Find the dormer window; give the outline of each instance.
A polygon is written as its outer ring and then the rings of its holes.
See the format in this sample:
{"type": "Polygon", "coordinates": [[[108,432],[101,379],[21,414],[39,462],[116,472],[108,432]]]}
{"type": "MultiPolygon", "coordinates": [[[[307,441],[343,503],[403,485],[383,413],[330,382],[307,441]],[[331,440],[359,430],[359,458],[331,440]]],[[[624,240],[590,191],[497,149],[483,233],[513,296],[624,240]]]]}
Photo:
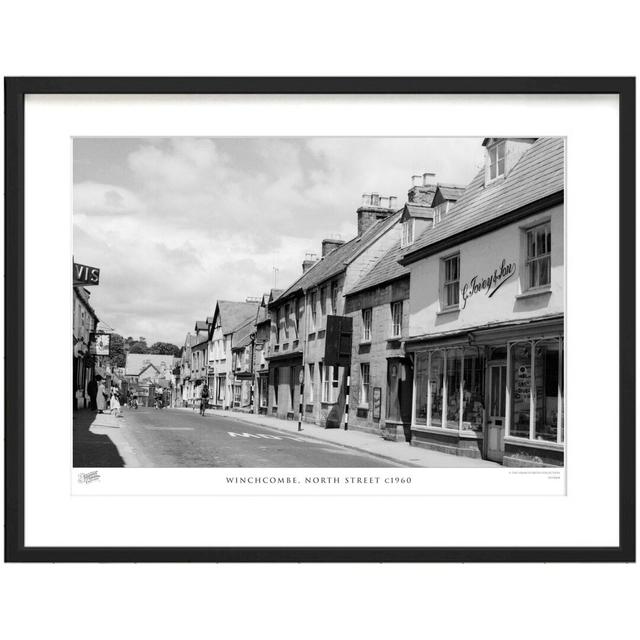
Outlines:
{"type": "Polygon", "coordinates": [[[489,162],[489,180],[494,180],[505,174],[505,141],[501,141],[488,148],[489,162]]]}
{"type": "Polygon", "coordinates": [[[404,247],[408,246],[412,244],[414,240],[414,236],[415,218],[409,218],[403,222],[402,227],[402,237],[401,246],[404,247]]]}

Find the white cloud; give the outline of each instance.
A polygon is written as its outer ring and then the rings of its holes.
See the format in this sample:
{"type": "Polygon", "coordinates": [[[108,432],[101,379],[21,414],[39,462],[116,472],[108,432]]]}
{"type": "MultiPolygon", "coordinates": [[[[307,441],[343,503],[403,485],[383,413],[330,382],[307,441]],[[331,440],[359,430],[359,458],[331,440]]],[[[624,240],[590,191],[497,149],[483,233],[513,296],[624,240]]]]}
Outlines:
{"type": "Polygon", "coordinates": [[[73,200],[74,214],[82,214],[116,216],[127,215],[142,212],[144,207],[140,199],[129,190],[118,186],[93,182],[83,182],[74,185],[74,195],[73,200]]]}
{"type": "MultiPolygon", "coordinates": [[[[278,267],[278,287],[286,286],[299,276],[305,252],[319,253],[321,239],[337,232],[346,240],[356,232],[356,210],[365,191],[398,196],[398,204],[403,204],[412,174],[432,169],[441,182],[469,183],[483,154],[479,140],[397,139],[180,139],[143,141],[123,157],[117,169],[128,176],[127,187],[87,180],[74,186],[74,251],[77,261],[101,267],[101,285],[95,288],[92,298],[100,315],[121,334],[146,336],[151,340],[181,341],[196,320],[211,314],[216,299],[241,299],[268,291],[274,284],[274,265],[278,267]]],[[[108,175],[114,154],[107,154],[102,167],[95,151],[91,166],[99,166],[102,179],[108,175]]]]}

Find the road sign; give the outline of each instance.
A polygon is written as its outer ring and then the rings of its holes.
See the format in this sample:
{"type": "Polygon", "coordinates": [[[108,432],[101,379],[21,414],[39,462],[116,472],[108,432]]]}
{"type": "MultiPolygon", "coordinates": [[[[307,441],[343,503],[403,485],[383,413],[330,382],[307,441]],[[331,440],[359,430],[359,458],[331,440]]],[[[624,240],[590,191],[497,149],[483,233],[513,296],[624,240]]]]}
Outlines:
{"type": "Polygon", "coordinates": [[[328,315],[326,325],[324,365],[329,366],[339,366],[346,367],[350,366],[352,341],[352,318],[348,316],[344,316],[328,315]]]}
{"type": "Polygon", "coordinates": [[[74,286],[94,286],[99,284],[100,269],[95,267],[84,265],[77,263],[73,263],[73,282],[74,286]]]}

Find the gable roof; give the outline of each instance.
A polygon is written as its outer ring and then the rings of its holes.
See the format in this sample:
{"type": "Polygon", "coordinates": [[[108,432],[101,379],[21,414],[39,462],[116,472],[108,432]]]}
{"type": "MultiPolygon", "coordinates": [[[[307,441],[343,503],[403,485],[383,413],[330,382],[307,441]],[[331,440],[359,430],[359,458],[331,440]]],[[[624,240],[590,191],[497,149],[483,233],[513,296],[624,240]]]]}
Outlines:
{"type": "Polygon", "coordinates": [[[374,223],[360,235],[337,247],[313,265],[297,280],[274,301],[279,303],[299,291],[305,291],[318,285],[340,273],[363,251],[399,220],[403,210],[402,209],[374,223]]]}
{"type": "Polygon", "coordinates": [[[466,187],[462,186],[454,185],[449,185],[439,184],[438,189],[441,193],[445,201],[446,200],[453,201],[457,201],[465,191],[466,187]]]}
{"type": "Polygon", "coordinates": [[[433,219],[434,211],[432,207],[425,204],[417,203],[411,203],[407,202],[404,206],[402,216],[403,218],[410,217],[424,219],[433,219]]]}
{"type": "Polygon", "coordinates": [[[364,274],[362,278],[346,293],[347,296],[384,283],[410,274],[410,269],[400,264],[398,261],[402,256],[403,251],[399,240],[375,265],[371,270],[364,274]]]}
{"type": "Polygon", "coordinates": [[[138,376],[140,376],[146,371],[151,368],[154,369],[157,374],[159,374],[160,370],[154,365],[151,363],[149,363],[143,367],[138,374],[138,376]]]}
{"type": "Polygon", "coordinates": [[[254,332],[255,323],[255,319],[252,317],[239,325],[233,330],[232,349],[242,348],[251,343],[251,336],[254,332]]]}
{"type": "MultiPolygon", "coordinates": [[[[216,304],[216,308],[214,314],[214,321],[219,315],[222,332],[224,334],[230,333],[241,323],[250,317],[254,318],[260,302],[242,302],[219,300],[216,304]]],[[[211,327],[215,326],[213,322],[211,327]]]]}
{"type": "Polygon", "coordinates": [[[174,358],[172,355],[160,354],[137,354],[127,353],[126,358],[125,371],[125,375],[136,376],[150,364],[161,372],[163,364],[168,371],[172,368],[174,363],[174,358]]]}
{"type": "Polygon", "coordinates": [[[195,326],[195,331],[204,331],[208,330],[208,325],[206,321],[196,321],[195,326]]]}
{"type": "Polygon", "coordinates": [[[426,229],[413,245],[405,250],[402,259],[405,265],[422,257],[426,248],[509,213],[564,190],[564,138],[540,138],[525,151],[510,172],[504,179],[485,186],[485,173],[484,168],[478,173],[442,222],[430,229],[426,229]]]}

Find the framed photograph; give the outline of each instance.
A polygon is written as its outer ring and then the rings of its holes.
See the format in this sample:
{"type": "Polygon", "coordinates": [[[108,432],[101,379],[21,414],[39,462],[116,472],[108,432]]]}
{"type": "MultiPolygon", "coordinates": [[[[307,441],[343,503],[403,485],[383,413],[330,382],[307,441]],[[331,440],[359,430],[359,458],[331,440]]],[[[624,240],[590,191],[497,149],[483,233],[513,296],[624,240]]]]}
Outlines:
{"type": "Polygon", "coordinates": [[[8,561],[219,562],[630,562],[635,560],[635,87],[634,78],[6,78],[5,82],[6,234],[6,557],[8,561]],[[37,337],[44,308],[58,375],[43,385],[37,337]]]}

